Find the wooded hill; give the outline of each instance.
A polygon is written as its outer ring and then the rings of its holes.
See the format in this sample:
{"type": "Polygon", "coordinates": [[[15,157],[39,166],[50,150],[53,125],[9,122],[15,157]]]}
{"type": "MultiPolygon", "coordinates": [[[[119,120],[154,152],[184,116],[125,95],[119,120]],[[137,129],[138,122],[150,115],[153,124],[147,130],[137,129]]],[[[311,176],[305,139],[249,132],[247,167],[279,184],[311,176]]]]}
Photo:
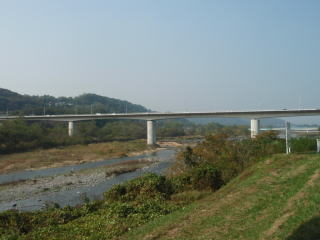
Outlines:
{"type": "Polygon", "coordinates": [[[142,106],[125,101],[89,93],[80,95],[76,97],[55,97],[48,95],[39,96],[23,95],[6,89],[0,88],[0,114],[7,114],[11,115],[16,114],[30,115],[33,114],[37,115],[42,114],[57,114],[94,113],[112,113],[135,112],[146,112],[150,110],[142,106]]]}

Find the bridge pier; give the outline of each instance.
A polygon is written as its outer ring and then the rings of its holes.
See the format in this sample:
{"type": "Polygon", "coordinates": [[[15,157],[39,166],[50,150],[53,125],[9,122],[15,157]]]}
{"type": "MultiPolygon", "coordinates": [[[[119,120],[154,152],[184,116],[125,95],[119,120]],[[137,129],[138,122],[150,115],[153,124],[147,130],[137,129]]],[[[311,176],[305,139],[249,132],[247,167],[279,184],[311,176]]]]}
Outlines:
{"type": "Polygon", "coordinates": [[[68,134],[70,137],[74,135],[74,122],[73,121],[69,121],[68,124],[68,134]]]}
{"type": "Polygon", "coordinates": [[[251,119],[251,138],[257,138],[255,137],[259,134],[260,126],[260,120],[258,119],[251,119]]]}
{"type": "Polygon", "coordinates": [[[150,145],[156,145],[156,130],[155,121],[153,120],[147,120],[147,144],[150,145]]]}

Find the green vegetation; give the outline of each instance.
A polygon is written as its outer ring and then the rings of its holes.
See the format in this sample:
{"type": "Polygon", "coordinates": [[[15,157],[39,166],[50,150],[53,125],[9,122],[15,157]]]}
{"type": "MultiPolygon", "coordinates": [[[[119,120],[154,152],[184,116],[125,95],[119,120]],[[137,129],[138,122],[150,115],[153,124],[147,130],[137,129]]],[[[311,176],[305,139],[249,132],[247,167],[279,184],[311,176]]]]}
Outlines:
{"type": "Polygon", "coordinates": [[[59,114],[92,113],[106,113],[137,112],[147,112],[148,110],[143,106],[120,100],[97,95],[95,94],[83,94],[74,98],[70,97],[60,97],[56,98],[48,95],[40,96],[35,96],[23,95],[4,89],[0,88],[0,114],[21,115],[29,115],[33,114],[37,115],[48,114],[59,114]]]}
{"type": "Polygon", "coordinates": [[[15,211],[9,211],[0,214],[0,233],[3,239],[105,239],[109,239],[120,235],[134,227],[138,226],[158,217],[170,213],[179,208],[183,204],[179,201],[174,202],[168,200],[173,193],[171,183],[163,177],[151,174],[145,176],[115,187],[105,194],[105,200],[91,203],[87,203],[82,206],[72,208],[66,207],[61,209],[55,208],[44,211],[19,213],[15,211]]]}
{"type": "Polygon", "coordinates": [[[183,187],[187,189],[191,187],[197,189],[209,189],[216,190],[228,182],[235,177],[245,169],[250,166],[261,158],[272,154],[284,152],[285,147],[284,140],[277,139],[275,132],[265,132],[255,139],[235,140],[231,140],[228,135],[224,134],[212,135],[207,136],[205,140],[193,148],[187,147],[186,150],[180,153],[176,162],[171,169],[171,173],[175,178],[175,180],[183,183],[183,187]]]}
{"type": "MultiPolygon", "coordinates": [[[[0,126],[0,154],[20,152],[28,151],[41,148],[43,149],[80,144],[84,144],[114,141],[125,141],[146,138],[146,125],[144,121],[132,120],[115,121],[113,120],[101,120],[76,123],[76,134],[72,137],[67,136],[67,125],[64,123],[40,122],[27,122],[21,119],[16,120],[8,121],[3,122],[0,126]]],[[[241,127],[234,127],[231,132],[231,127],[224,127],[218,124],[208,124],[211,126],[206,131],[202,131],[205,126],[199,126],[186,122],[165,121],[159,123],[158,137],[171,137],[196,135],[204,133],[207,134],[226,132],[236,134],[242,131],[244,136],[247,129],[241,127]]]]}
{"type": "Polygon", "coordinates": [[[158,122],[158,127],[157,136],[161,138],[171,137],[186,136],[204,136],[214,134],[227,134],[230,136],[249,136],[248,126],[225,126],[221,124],[217,123],[197,124],[191,122],[187,120],[163,120],[158,122]]]}
{"type": "Polygon", "coordinates": [[[67,136],[67,129],[65,124],[43,122],[39,123],[32,123],[19,119],[18,120],[6,121],[0,126],[0,153],[10,153],[28,151],[35,149],[41,148],[45,149],[49,148],[79,144],[85,144],[118,140],[118,141],[138,139],[145,138],[145,127],[142,122],[134,121],[127,123],[123,121],[115,122],[107,122],[99,126],[94,122],[86,122],[77,124],[77,133],[72,137],[67,136]]]}
{"type": "Polygon", "coordinates": [[[291,146],[292,152],[298,153],[299,152],[312,152],[316,151],[317,147],[316,140],[314,137],[301,137],[299,138],[294,138],[290,140],[290,144],[291,146]]]}

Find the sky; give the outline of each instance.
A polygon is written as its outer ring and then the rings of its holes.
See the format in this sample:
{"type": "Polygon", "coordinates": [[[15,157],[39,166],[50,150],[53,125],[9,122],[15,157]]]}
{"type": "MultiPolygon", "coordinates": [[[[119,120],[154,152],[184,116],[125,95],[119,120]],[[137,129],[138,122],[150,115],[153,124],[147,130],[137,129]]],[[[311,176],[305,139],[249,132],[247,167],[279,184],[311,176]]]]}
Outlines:
{"type": "Polygon", "coordinates": [[[206,111],[309,108],[320,108],[319,94],[320,86],[320,0],[227,0],[223,1],[207,0],[35,0],[0,0],[0,87],[21,93],[33,95],[74,96],[85,93],[94,93],[105,96],[127,100],[157,111],[206,111]]]}

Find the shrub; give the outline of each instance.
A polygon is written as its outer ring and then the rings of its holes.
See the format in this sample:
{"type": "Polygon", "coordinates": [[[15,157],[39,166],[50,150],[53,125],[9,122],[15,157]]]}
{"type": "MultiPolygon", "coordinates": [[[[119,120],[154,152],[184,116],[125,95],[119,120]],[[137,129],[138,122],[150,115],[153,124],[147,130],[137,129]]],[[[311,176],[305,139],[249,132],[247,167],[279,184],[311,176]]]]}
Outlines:
{"type": "Polygon", "coordinates": [[[0,235],[1,235],[9,231],[16,232],[20,234],[27,233],[31,228],[30,218],[30,214],[26,213],[21,213],[16,210],[12,210],[2,213],[0,213],[0,235]]]}
{"type": "Polygon", "coordinates": [[[174,192],[177,193],[188,190],[211,190],[215,191],[219,189],[224,183],[222,176],[221,171],[210,164],[204,164],[197,166],[187,170],[184,174],[181,174],[172,178],[171,181],[174,187],[174,192]]]}
{"type": "Polygon", "coordinates": [[[198,190],[210,189],[214,191],[218,189],[224,184],[228,182],[242,172],[246,168],[263,157],[270,154],[284,152],[285,150],[285,143],[283,139],[277,138],[277,132],[270,131],[260,134],[254,139],[250,139],[238,140],[230,137],[226,134],[219,134],[207,136],[205,140],[193,148],[188,147],[177,156],[180,161],[180,169],[185,170],[172,178],[176,192],[193,189],[198,190]]]}
{"type": "Polygon", "coordinates": [[[107,192],[105,194],[105,199],[112,201],[135,201],[142,202],[148,199],[152,198],[165,199],[169,199],[171,194],[173,193],[173,188],[171,182],[167,180],[164,176],[159,176],[155,174],[146,174],[146,175],[135,179],[129,182],[115,186],[107,192]]]}
{"type": "Polygon", "coordinates": [[[303,137],[305,138],[295,138],[291,139],[290,144],[291,144],[291,148],[292,152],[305,152],[316,151],[317,147],[317,144],[315,139],[311,138],[303,137]]]}
{"type": "Polygon", "coordinates": [[[193,149],[192,148],[188,146],[184,152],[183,151],[183,156],[184,162],[187,166],[192,167],[190,166],[195,166],[197,163],[194,156],[193,151],[193,149]]]}
{"type": "Polygon", "coordinates": [[[202,190],[210,189],[214,191],[219,189],[223,184],[224,183],[222,178],[221,171],[209,164],[205,164],[192,169],[191,168],[190,174],[190,178],[193,189],[202,190]]]}

